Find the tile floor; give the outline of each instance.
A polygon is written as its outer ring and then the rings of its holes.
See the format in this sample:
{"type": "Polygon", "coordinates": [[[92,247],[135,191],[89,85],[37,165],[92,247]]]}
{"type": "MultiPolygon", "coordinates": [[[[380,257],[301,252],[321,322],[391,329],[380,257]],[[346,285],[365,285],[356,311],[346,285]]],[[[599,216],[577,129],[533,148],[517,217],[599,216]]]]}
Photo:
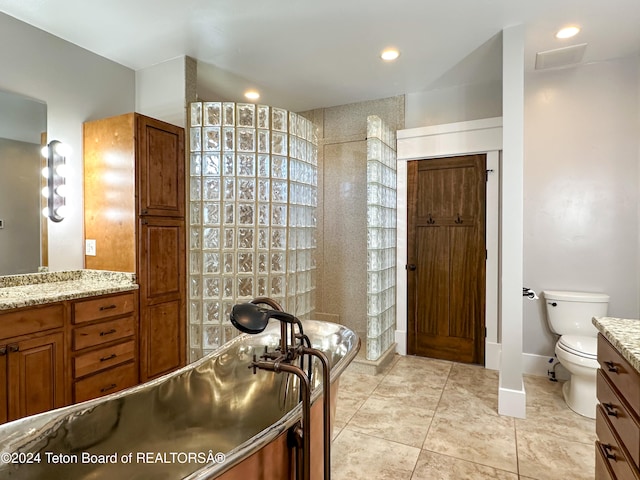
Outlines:
{"type": "Polygon", "coordinates": [[[594,460],[595,422],[570,411],[562,398],[561,383],[552,383],[544,377],[525,376],[527,399],[527,419],[517,419],[498,415],[498,373],[481,367],[425,358],[397,356],[384,373],[375,376],[357,373],[349,367],[340,378],[332,454],[332,480],[478,480],[489,479],[512,480],[592,480],[594,476],[594,460]]]}

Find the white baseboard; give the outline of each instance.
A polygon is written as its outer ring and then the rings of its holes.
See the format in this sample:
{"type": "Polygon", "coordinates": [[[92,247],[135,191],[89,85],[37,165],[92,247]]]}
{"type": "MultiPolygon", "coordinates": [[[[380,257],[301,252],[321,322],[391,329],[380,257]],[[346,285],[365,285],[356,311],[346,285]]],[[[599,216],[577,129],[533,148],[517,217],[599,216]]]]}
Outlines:
{"type": "Polygon", "coordinates": [[[526,418],[526,395],[523,381],[519,390],[511,389],[502,387],[502,375],[499,382],[498,407],[498,414],[519,418],[526,418]]]}
{"type": "Polygon", "coordinates": [[[396,349],[396,353],[403,355],[407,355],[407,331],[396,330],[395,333],[396,349]]]}
{"type": "Polygon", "coordinates": [[[493,370],[500,370],[500,364],[501,344],[493,342],[485,342],[485,368],[493,370]]]}
{"type": "MultiPolygon", "coordinates": [[[[533,375],[546,377],[557,361],[556,356],[546,356],[527,353],[522,353],[522,364],[523,374],[533,375]]],[[[501,344],[493,342],[487,342],[485,346],[485,368],[495,370],[500,370],[500,364],[501,344]]],[[[568,380],[569,376],[567,371],[562,366],[558,366],[555,370],[557,379],[562,380],[568,380]]]]}
{"type": "Polygon", "coordinates": [[[557,360],[553,357],[544,356],[533,354],[523,353],[523,361],[522,365],[524,374],[527,374],[541,376],[547,376],[550,369],[557,360]]]}

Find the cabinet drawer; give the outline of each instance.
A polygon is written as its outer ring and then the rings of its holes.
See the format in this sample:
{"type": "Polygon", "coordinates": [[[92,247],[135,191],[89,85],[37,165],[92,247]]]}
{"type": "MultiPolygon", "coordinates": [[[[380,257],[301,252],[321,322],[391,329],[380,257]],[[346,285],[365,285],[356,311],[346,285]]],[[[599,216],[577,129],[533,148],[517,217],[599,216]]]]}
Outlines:
{"type": "Polygon", "coordinates": [[[134,335],[135,329],[134,317],[126,317],[120,319],[102,322],[95,324],[77,328],[73,330],[73,350],[77,350],[109,342],[134,335]]]}
{"type": "Polygon", "coordinates": [[[596,441],[595,448],[595,480],[614,480],[614,474],[610,467],[607,459],[604,454],[600,442],[596,441]]]}
{"type": "Polygon", "coordinates": [[[603,373],[618,390],[625,399],[630,407],[636,415],[640,416],[640,375],[635,370],[620,354],[609,342],[603,335],[598,334],[598,361],[603,373]]]}
{"type": "Polygon", "coordinates": [[[607,416],[600,404],[596,412],[596,432],[598,439],[596,443],[596,449],[599,450],[610,470],[614,472],[616,480],[638,480],[637,468],[630,463],[626,457],[610,427],[606,418],[607,416]]]}
{"type": "Polygon", "coordinates": [[[131,340],[129,341],[76,356],[73,360],[74,378],[78,378],[93,373],[133,360],[135,355],[135,342],[131,340]]]}
{"type": "Polygon", "coordinates": [[[633,415],[627,408],[614,392],[605,377],[602,370],[598,370],[597,377],[597,396],[599,400],[602,411],[608,419],[611,425],[630,455],[632,460],[636,465],[640,465],[640,429],[633,415]]]}
{"type": "Polygon", "coordinates": [[[73,322],[76,324],[129,313],[134,311],[135,300],[134,293],[129,293],[121,295],[106,297],[100,297],[95,299],[76,302],[73,305],[73,322]]]}
{"type": "Polygon", "coordinates": [[[36,333],[50,329],[62,327],[64,323],[64,308],[62,304],[55,304],[51,306],[27,308],[23,309],[0,314],[0,339],[22,336],[27,334],[36,333]]]}
{"type": "Polygon", "coordinates": [[[131,362],[111,369],[75,382],[74,387],[74,402],[80,402],[116,392],[135,385],[138,383],[138,378],[137,363],[131,362]]]}

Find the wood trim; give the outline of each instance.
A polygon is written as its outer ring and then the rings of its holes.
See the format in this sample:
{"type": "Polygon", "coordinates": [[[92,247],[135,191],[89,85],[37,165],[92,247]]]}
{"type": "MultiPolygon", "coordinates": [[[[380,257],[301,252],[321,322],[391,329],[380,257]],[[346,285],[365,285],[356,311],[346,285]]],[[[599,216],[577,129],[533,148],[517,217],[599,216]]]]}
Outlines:
{"type": "MultiPolygon", "coordinates": [[[[40,225],[41,245],[40,266],[48,266],[49,263],[48,258],[48,219],[44,215],[40,215],[40,225]]],[[[42,210],[48,206],[48,200],[42,195],[40,195],[40,205],[42,210]]],[[[41,146],[43,147],[47,145],[47,132],[41,132],[41,146]]],[[[40,158],[41,169],[47,166],[47,159],[41,155],[40,158]]],[[[47,187],[47,180],[40,174],[41,188],[47,187]]]]}

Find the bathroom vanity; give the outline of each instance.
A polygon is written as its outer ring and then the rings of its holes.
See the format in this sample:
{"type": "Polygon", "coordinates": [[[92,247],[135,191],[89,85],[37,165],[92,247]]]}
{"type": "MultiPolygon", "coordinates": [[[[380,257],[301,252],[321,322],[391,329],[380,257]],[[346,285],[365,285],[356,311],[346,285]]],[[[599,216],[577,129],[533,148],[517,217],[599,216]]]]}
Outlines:
{"type": "Polygon", "coordinates": [[[600,365],[597,374],[597,390],[598,404],[596,416],[596,480],[621,479],[640,480],[640,320],[633,320],[604,317],[594,318],[593,322],[600,332],[598,338],[598,361],[600,365]]]}
{"type": "Polygon", "coordinates": [[[139,383],[138,289],[134,274],[89,270],[67,272],[43,273],[0,277],[0,424],[9,421],[115,392],[139,383]]]}

